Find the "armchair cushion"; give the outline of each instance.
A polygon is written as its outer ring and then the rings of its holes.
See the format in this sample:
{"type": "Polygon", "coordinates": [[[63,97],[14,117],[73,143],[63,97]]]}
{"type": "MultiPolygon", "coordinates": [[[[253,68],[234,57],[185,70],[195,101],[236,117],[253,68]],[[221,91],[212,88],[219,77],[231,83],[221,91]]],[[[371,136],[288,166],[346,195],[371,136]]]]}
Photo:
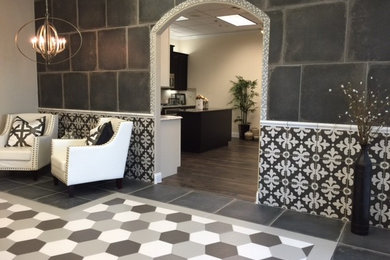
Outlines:
{"type": "Polygon", "coordinates": [[[45,117],[44,117],[28,122],[17,115],[13,121],[11,129],[9,133],[7,142],[5,146],[8,147],[23,147],[27,146],[31,147],[34,141],[34,137],[41,136],[43,135],[45,128],[45,117]]]}
{"type": "Polygon", "coordinates": [[[1,148],[0,149],[0,160],[22,161],[27,161],[31,160],[32,154],[32,148],[30,147],[3,147],[1,148]]]}
{"type": "Polygon", "coordinates": [[[103,144],[107,142],[111,139],[114,134],[114,133],[111,122],[109,121],[93,129],[90,134],[87,138],[86,143],[88,145],[99,145],[103,144]]]}

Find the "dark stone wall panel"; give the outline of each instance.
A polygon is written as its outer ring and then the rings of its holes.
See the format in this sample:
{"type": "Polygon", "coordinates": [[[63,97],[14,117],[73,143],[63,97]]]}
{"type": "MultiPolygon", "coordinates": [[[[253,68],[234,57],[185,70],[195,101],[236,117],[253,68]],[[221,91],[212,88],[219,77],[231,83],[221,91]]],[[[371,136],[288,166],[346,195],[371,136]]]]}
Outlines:
{"type": "MultiPolygon", "coordinates": [[[[380,64],[382,65],[372,65],[369,67],[369,71],[368,75],[367,84],[368,91],[372,91],[377,95],[379,96],[379,100],[383,101],[384,102],[389,102],[386,99],[387,96],[390,96],[390,76],[389,78],[390,72],[390,65],[384,65],[380,64]]],[[[388,115],[385,120],[387,126],[390,126],[390,116],[388,115]]]]}
{"type": "Polygon", "coordinates": [[[350,31],[348,49],[348,59],[355,61],[363,61],[378,60],[382,61],[386,60],[390,60],[390,49],[388,45],[390,41],[390,17],[389,13],[390,7],[390,1],[376,0],[351,0],[350,23],[350,31]]]}
{"type": "MultiPolygon", "coordinates": [[[[83,32],[82,35],[82,43],[81,48],[71,60],[72,66],[72,71],[92,71],[96,70],[97,66],[96,40],[96,32],[83,32]]],[[[71,44],[72,56],[76,52],[79,46],[80,42],[80,37],[74,33],[71,38],[71,44]]]]}
{"type": "Polygon", "coordinates": [[[137,20],[137,0],[108,0],[107,3],[107,22],[108,26],[124,26],[136,24],[137,20]]]}
{"type": "MultiPolygon", "coordinates": [[[[268,0],[268,8],[279,7],[294,5],[311,3],[322,2],[327,0],[268,0]]],[[[257,0],[253,0],[255,1],[257,0]]]]}
{"type": "Polygon", "coordinates": [[[117,111],[117,72],[103,72],[101,73],[97,72],[90,74],[90,101],[92,110],[109,111],[117,111]]]}
{"type": "Polygon", "coordinates": [[[158,21],[167,11],[174,7],[174,0],[139,0],[139,19],[140,23],[150,23],[158,21]]]}
{"type": "Polygon", "coordinates": [[[126,68],[126,42],[125,29],[114,29],[110,30],[104,30],[98,32],[98,54],[99,68],[107,70],[118,70],[126,68]]]}
{"type": "Polygon", "coordinates": [[[150,100],[149,81],[149,72],[119,72],[119,81],[118,85],[119,89],[119,111],[148,112],[150,109],[150,105],[149,98],[150,100]]]}
{"type": "Polygon", "coordinates": [[[79,18],[79,24],[80,28],[84,29],[88,29],[99,28],[105,27],[106,23],[105,16],[106,18],[106,11],[105,0],[78,0],[79,18]]]}
{"type": "Polygon", "coordinates": [[[299,95],[301,76],[301,67],[297,66],[290,66],[286,67],[277,67],[271,71],[270,83],[269,88],[269,120],[275,120],[298,121],[299,105],[299,95]]]}
{"type": "Polygon", "coordinates": [[[348,121],[345,117],[339,118],[339,115],[343,115],[347,109],[345,97],[341,90],[340,85],[349,82],[358,89],[362,89],[363,85],[360,84],[360,80],[364,82],[364,78],[366,74],[366,66],[363,64],[345,64],[335,65],[312,65],[304,66],[303,71],[301,93],[301,102],[300,106],[301,116],[301,121],[329,123],[347,123],[348,121]],[[332,92],[328,91],[332,88],[332,92]]]}
{"type": "MultiPolygon", "coordinates": [[[[77,27],[77,4],[76,0],[53,0],[53,9],[52,16],[57,17],[55,18],[60,18],[72,24],[77,27]]],[[[71,32],[75,30],[67,24],[65,23],[59,22],[61,23],[55,23],[55,26],[59,33],[60,32],[71,32]]]]}
{"type": "Polygon", "coordinates": [[[83,73],[65,73],[64,76],[64,99],[65,105],[64,103],[66,109],[89,109],[88,98],[88,78],[87,74],[83,73]]]}
{"type": "Polygon", "coordinates": [[[61,74],[41,74],[40,77],[40,84],[39,88],[40,96],[40,107],[51,108],[63,108],[62,95],[62,78],[61,74]]]}
{"type": "Polygon", "coordinates": [[[285,61],[293,63],[316,61],[316,62],[331,61],[342,61],[344,54],[345,31],[346,21],[346,10],[345,3],[334,3],[330,4],[324,4],[294,9],[286,9],[286,42],[285,61]]]}
{"type": "Polygon", "coordinates": [[[134,69],[149,69],[149,62],[150,58],[149,49],[150,34],[148,26],[144,27],[128,28],[128,60],[129,68],[134,69]]]}
{"type": "Polygon", "coordinates": [[[262,10],[264,10],[264,9],[266,6],[266,0],[246,0],[257,7],[262,10]]]}
{"type": "Polygon", "coordinates": [[[281,57],[282,48],[283,40],[283,13],[280,11],[274,11],[270,12],[267,12],[268,17],[269,16],[271,24],[270,27],[270,34],[269,55],[269,63],[277,63],[280,61],[281,57]]]}

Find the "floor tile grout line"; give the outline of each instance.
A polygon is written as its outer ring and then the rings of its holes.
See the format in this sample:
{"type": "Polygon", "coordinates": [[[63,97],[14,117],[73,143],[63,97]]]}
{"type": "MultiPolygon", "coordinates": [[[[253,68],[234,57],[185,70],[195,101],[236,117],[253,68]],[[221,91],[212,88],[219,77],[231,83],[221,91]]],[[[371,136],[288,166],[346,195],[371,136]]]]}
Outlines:
{"type": "Polygon", "coordinates": [[[339,242],[336,247],[337,250],[337,247],[341,245],[344,246],[359,250],[369,251],[370,252],[380,254],[386,256],[390,256],[390,253],[386,253],[384,252],[378,251],[371,249],[366,248],[348,244],[340,242],[339,242]]]}
{"type": "Polygon", "coordinates": [[[283,209],[282,212],[277,215],[268,225],[268,226],[272,226],[279,217],[281,217],[281,215],[285,213],[287,210],[288,209],[283,209]]]}
{"type": "Polygon", "coordinates": [[[342,237],[345,230],[348,222],[344,222],[343,226],[340,232],[338,239],[337,238],[336,242],[340,242],[341,237],[342,237]]]}
{"type": "Polygon", "coordinates": [[[144,187],[142,187],[139,189],[132,191],[131,191],[127,193],[123,193],[125,194],[129,194],[130,196],[130,194],[136,196],[132,193],[134,193],[144,190],[148,188],[153,187],[153,184],[149,185],[148,185],[144,187]]]}
{"type": "Polygon", "coordinates": [[[164,203],[166,203],[173,204],[170,202],[172,202],[181,198],[194,192],[195,191],[191,190],[186,193],[180,196],[170,200],[164,203]]]}
{"type": "Polygon", "coordinates": [[[225,205],[213,212],[214,214],[218,214],[218,212],[230,205],[234,202],[235,202],[238,200],[234,198],[229,202],[225,204],[225,205]]]}

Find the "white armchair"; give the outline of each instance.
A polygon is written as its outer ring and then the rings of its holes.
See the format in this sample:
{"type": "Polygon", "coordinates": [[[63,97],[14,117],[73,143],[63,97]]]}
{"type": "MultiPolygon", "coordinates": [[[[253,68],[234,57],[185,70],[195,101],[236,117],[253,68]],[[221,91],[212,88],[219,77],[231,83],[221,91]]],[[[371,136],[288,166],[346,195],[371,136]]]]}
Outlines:
{"type": "Polygon", "coordinates": [[[58,184],[58,179],[68,186],[69,196],[72,196],[73,185],[103,180],[116,179],[118,188],[122,188],[122,183],[130,142],[133,124],[132,122],[127,121],[114,118],[100,118],[98,125],[101,125],[111,120],[111,122],[114,133],[113,137],[106,143],[101,145],[86,145],[86,139],[54,139],[52,142],[51,171],[54,178],[54,184],[58,184]]]}
{"type": "Polygon", "coordinates": [[[31,171],[35,180],[38,178],[38,170],[50,163],[50,153],[51,141],[53,138],[57,138],[58,132],[58,116],[56,115],[39,113],[25,113],[21,114],[7,114],[5,125],[3,131],[0,135],[0,171],[31,171]],[[32,137],[32,146],[14,147],[5,147],[12,127],[13,122],[16,117],[19,117],[28,122],[44,117],[45,117],[45,124],[43,136],[32,137]]]}

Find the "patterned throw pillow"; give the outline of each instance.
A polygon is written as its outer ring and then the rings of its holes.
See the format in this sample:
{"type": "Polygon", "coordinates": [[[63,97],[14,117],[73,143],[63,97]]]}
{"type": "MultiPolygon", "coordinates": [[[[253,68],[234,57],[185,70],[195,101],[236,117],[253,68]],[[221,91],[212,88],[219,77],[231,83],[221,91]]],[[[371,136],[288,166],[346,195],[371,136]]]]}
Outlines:
{"type": "Polygon", "coordinates": [[[33,145],[33,141],[35,137],[42,136],[44,132],[45,128],[45,117],[44,117],[28,122],[18,116],[14,118],[10,132],[7,140],[6,147],[23,147],[27,146],[31,147],[33,145]]]}
{"type": "Polygon", "coordinates": [[[113,131],[111,122],[107,122],[103,124],[98,126],[90,131],[90,135],[87,137],[86,144],[89,145],[100,145],[105,143],[109,141],[113,135],[114,133],[113,131]]]}

